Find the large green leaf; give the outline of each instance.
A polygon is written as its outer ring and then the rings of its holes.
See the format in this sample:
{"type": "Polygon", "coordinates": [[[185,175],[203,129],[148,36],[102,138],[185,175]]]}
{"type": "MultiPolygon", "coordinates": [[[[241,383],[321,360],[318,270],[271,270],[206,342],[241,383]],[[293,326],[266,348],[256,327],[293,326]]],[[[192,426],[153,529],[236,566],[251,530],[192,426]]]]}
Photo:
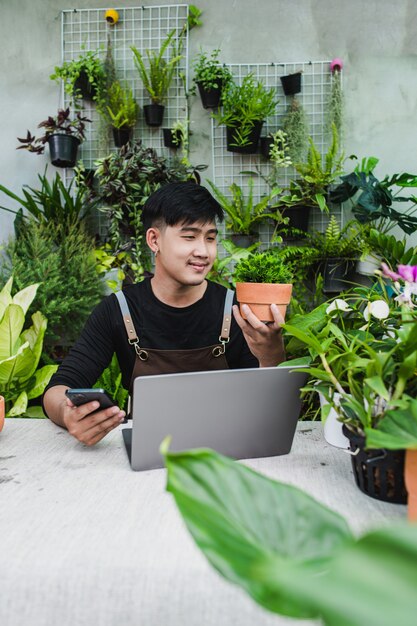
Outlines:
{"type": "Polygon", "coordinates": [[[0,386],[7,388],[12,380],[19,377],[20,368],[23,364],[25,370],[26,369],[31,366],[31,351],[27,342],[20,346],[14,355],[0,361],[0,386]]]}
{"type": "Polygon", "coordinates": [[[417,611],[417,526],[402,526],[392,529],[371,532],[358,540],[354,539],[343,519],[296,488],[276,482],[210,450],[195,450],[168,454],[165,441],[161,447],[168,471],[168,489],[173,495],[190,532],[212,565],[227,579],[242,586],[258,603],[274,612],[301,618],[320,617],[327,626],[393,626],[415,626],[417,611]]]}
{"type": "Polygon", "coordinates": [[[13,281],[13,277],[10,277],[0,292],[0,321],[1,321],[7,306],[12,303],[12,299],[11,292],[13,281]]]}
{"type": "Polygon", "coordinates": [[[30,399],[36,398],[43,394],[46,387],[49,382],[52,375],[57,371],[58,365],[46,365],[34,372],[34,375],[30,382],[31,382],[31,386],[27,389],[28,397],[30,399]]]}
{"type": "Polygon", "coordinates": [[[7,412],[6,417],[20,417],[26,410],[28,401],[28,397],[26,391],[22,391],[19,395],[15,400],[11,409],[7,412]]]}
{"type": "Polygon", "coordinates": [[[32,353],[31,367],[27,368],[24,373],[24,378],[27,379],[31,377],[37,368],[41,355],[44,336],[47,326],[47,319],[38,311],[32,315],[32,321],[33,323],[31,327],[22,333],[21,338],[29,343],[30,349],[32,353]]]}
{"type": "Polygon", "coordinates": [[[14,304],[10,304],[6,309],[2,320],[0,324],[0,361],[6,359],[14,354],[18,348],[20,344],[19,338],[25,321],[25,316],[21,306],[14,304]]]}
{"type": "Polygon", "coordinates": [[[369,428],[365,429],[366,437],[366,445],[371,448],[404,449],[410,448],[417,449],[417,400],[410,398],[408,407],[404,409],[392,409],[387,412],[384,417],[379,423],[377,428],[369,428]]]}
{"type": "Polygon", "coordinates": [[[322,577],[312,577],[307,581],[305,576],[287,576],[280,559],[268,558],[263,566],[259,566],[253,574],[260,584],[265,584],[272,595],[281,594],[284,587],[289,598],[309,606],[311,611],[320,615],[327,626],[394,626],[415,626],[417,613],[417,596],[416,592],[417,576],[417,525],[403,526],[375,531],[364,536],[357,541],[348,543],[339,550],[329,562],[329,567],[322,577]]]}
{"type": "Polygon", "coordinates": [[[350,531],[343,518],[320,504],[297,488],[273,481],[230,459],[209,450],[195,450],[182,453],[166,453],[165,458],[168,471],[168,490],[172,493],[189,529],[195,540],[213,566],[229,580],[244,587],[253,598],[265,607],[296,617],[316,617],[317,612],[301,601],[288,598],[285,592],[271,596],[268,588],[252,577],[253,568],[269,555],[273,555],[280,560],[284,571],[304,576],[307,585],[311,577],[322,575],[328,567],[328,559],[345,543],[351,539],[350,531]]]}
{"type": "Polygon", "coordinates": [[[22,308],[25,316],[27,312],[36,295],[36,293],[40,283],[35,283],[37,284],[32,284],[25,288],[19,291],[13,298],[13,304],[17,304],[22,308]]]}

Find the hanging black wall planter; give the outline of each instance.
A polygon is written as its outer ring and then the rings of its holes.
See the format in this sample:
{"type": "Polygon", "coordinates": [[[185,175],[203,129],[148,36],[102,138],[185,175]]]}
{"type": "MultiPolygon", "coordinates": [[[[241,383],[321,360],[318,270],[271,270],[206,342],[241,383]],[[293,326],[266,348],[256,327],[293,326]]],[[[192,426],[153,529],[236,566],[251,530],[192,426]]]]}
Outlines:
{"type": "Polygon", "coordinates": [[[205,109],[212,108],[218,108],[220,102],[222,90],[222,85],[216,88],[206,89],[201,82],[196,82],[199,92],[202,104],[205,109]]]}
{"type": "Polygon", "coordinates": [[[96,89],[95,85],[91,84],[86,73],[83,69],[74,83],[74,90],[80,93],[83,99],[91,101],[96,94],[96,89]]]}
{"type": "Polygon", "coordinates": [[[308,232],[309,224],[309,219],[311,210],[311,206],[307,205],[286,207],[281,210],[283,216],[289,218],[288,224],[286,227],[289,232],[282,236],[286,241],[303,239],[308,232]]]}
{"type": "Polygon", "coordinates": [[[117,128],[113,127],[113,134],[114,142],[116,147],[122,147],[130,141],[132,134],[133,129],[130,127],[125,127],[117,128]]]}
{"type": "Polygon", "coordinates": [[[156,104],[151,104],[149,105],[144,105],[143,108],[145,120],[146,124],[151,127],[158,127],[162,125],[164,113],[164,109],[165,109],[164,105],[156,104]]]}
{"type": "Polygon", "coordinates": [[[254,121],[252,129],[247,138],[248,142],[244,146],[233,145],[237,143],[235,132],[240,128],[226,126],[227,149],[230,152],[246,154],[252,154],[258,152],[258,145],[263,123],[263,121],[254,121]]]}
{"type": "Polygon", "coordinates": [[[60,134],[53,134],[48,137],[48,141],[51,161],[54,166],[66,168],[67,167],[73,167],[76,165],[78,148],[80,141],[78,138],[72,135],[60,134]]]}
{"type": "Polygon", "coordinates": [[[325,294],[330,293],[339,293],[349,288],[350,284],[348,283],[353,279],[354,266],[354,262],[343,258],[329,258],[324,261],[323,268],[323,291],[325,294]]]}
{"type": "Polygon", "coordinates": [[[163,132],[164,146],[170,148],[176,149],[181,146],[182,140],[182,133],[180,129],[175,130],[168,128],[162,128],[163,132]]]}
{"type": "Polygon", "coordinates": [[[301,92],[301,77],[302,75],[300,71],[296,73],[290,74],[285,76],[281,76],[280,78],[284,92],[286,96],[290,95],[294,95],[301,92]]]}

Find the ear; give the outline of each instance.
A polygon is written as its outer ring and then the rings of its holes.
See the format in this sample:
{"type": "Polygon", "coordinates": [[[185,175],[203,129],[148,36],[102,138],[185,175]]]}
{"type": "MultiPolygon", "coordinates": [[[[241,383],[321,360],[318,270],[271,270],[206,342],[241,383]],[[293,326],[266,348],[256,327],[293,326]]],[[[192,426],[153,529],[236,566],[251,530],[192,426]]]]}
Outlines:
{"type": "Polygon", "coordinates": [[[159,248],[159,243],[160,233],[159,229],[155,227],[152,227],[147,230],[146,235],[146,242],[151,251],[155,253],[158,252],[159,248]]]}

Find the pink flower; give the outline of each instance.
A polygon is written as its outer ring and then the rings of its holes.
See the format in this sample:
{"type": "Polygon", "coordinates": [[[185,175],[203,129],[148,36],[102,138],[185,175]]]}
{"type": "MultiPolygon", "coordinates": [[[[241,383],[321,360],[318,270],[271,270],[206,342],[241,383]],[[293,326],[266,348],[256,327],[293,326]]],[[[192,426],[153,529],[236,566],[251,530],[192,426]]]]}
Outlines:
{"type": "Polygon", "coordinates": [[[394,272],[390,269],[386,263],[382,262],[381,265],[383,276],[384,276],[391,279],[392,280],[396,281],[402,278],[399,274],[394,272]]]}
{"type": "Polygon", "coordinates": [[[342,59],[338,58],[335,58],[331,61],[330,66],[330,70],[333,74],[336,71],[341,71],[343,67],[343,63],[342,59]]]}
{"type": "Polygon", "coordinates": [[[411,283],[417,283],[417,266],[403,265],[398,265],[397,270],[400,277],[401,278],[405,281],[411,283]]]}

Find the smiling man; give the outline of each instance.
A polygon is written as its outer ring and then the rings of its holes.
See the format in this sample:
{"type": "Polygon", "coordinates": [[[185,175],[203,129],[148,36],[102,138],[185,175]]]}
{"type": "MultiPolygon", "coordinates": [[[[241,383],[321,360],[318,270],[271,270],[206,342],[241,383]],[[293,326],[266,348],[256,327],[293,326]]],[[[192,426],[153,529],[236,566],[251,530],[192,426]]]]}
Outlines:
{"type": "Polygon", "coordinates": [[[98,402],[90,402],[79,407],[74,407],[64,394],[67,388],[90,388],[109,364],[115,351],[121,368],[123,385],[130,389],[135,376],[219,369],[275,366],[285,358],[280,326],[283,321],[276,306],[271,306],[275,322],[267,327],[248,308],[246,321],[241,317],[232,292],[219,284],[208,281],[206,277],[213,265],[217,252],[217,222],[223,222],[223,209],[206,188],[192,182],[165,184],[146,201],[142,215],[147,244],[155,256],[155,275],[105,298],[92,313],[79,339],[52,379],[44,395],[44,407],[47,414],[54,422],[66,428],[75,438],[92,446],[123,421],[125,414],[117,406],[98,411],[98,402]]]}

